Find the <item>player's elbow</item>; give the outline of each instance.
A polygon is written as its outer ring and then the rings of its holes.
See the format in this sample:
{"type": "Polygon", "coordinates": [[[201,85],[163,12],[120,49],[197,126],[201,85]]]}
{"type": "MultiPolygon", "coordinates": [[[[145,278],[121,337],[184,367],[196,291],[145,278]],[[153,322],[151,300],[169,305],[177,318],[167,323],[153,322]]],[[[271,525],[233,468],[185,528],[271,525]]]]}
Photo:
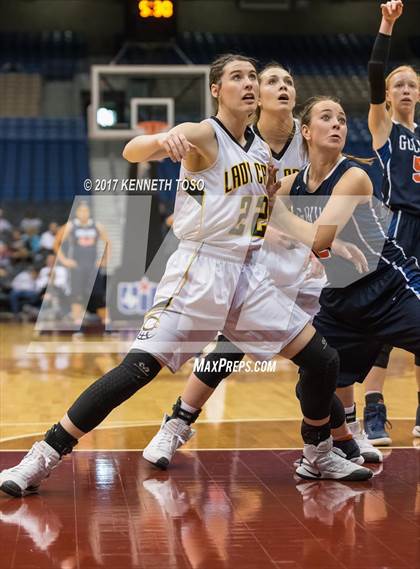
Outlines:
{"type": "Polygon", "coordinates": [[[129,141],[129,143],[127,143],[123,150],[122,155],[124,159],[131,163],[135,163],[139,161],[136,158],[135,153],[133,149],[129,141]]]}

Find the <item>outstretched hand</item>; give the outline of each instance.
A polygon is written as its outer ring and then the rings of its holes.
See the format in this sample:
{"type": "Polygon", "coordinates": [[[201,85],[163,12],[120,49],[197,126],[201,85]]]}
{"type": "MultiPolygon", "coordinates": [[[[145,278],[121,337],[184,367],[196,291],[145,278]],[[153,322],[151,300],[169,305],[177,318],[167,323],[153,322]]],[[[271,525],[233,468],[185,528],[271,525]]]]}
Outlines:
{"type": "Polygon", "coordinates": [[[389,24],[393,25],[395,22],[401,15],[403,11],[403,2],[400,0],[390,0],[385,3],[381,4],[382,18],[389,24]]]}
{"type": "Polygon", "coordinates": [[[174,162],[179,162],[187,156],[188,152],[196,149],[196,147],[188,141],[184,134],[180,133],[180,134],[168,132],[159,142],[160,147],[165,150],[169,158],[174,162]]]}
{"type": "Polygon", "coordinates": [[[357,271],[361,274],[365,273],[369,271],[369,266],[366,258],[362,251],[355,245],[351,243],[343,241],[339,239],[334,239],[332,246],[332,253],[341,257],[351,262],[355,267],[357,271]]]}

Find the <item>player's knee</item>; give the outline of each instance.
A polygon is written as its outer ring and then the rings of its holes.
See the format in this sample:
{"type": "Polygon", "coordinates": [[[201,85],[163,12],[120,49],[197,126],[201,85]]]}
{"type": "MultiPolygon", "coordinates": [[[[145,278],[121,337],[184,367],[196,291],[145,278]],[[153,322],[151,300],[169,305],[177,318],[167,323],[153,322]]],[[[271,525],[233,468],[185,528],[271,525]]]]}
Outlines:
{"type": "Polygon", "coordinates": [[[242,361],[244,354],[240,352],[236,353],[219,353],[215,351],[210,353],[200,361],[199,369],[196,369],[195,374],[197,378],[210,388],[216,389],[222,380],[226,378],[234,371],[236,366],[242,361]]]}
{"type": "Polygon", "coordinates": [[[300,378],[296,390],[296,394],[300,401],[304,415],[313,419],[321,419],[330,414],[331,401],[333,397],[336,386],[339,369],[339,356],[337,351],[326,343],[324,338],[320,334],[316,333],[315,335],[303,350],[292,359],[295,364],[299,365],[299,374],[300,378]]]}
{"type": "Polygon", "coordinates": [[[216,389],[220,382],[236,370],[237,365],[241,362],[244,357],[244,353],[239,350],[234,344],[221,334],[217,337],[217,342],[213,351],[200,360],[196,368],[195,373],[196,377],[206,385],[212,389],[216,389]]]}
{"type": "Polygon", "coordinates": [[[155,377],[159,372],[162,366],[160,362],[152,355],[146,352],[134,350],[127,353],[120,365],[139,383],[141,387],[145,385],[155,377]]]}
{"type": "Polygon", "coordinates": [[[333,392],[335,391],[337,378],[339,369],[339,356],[336,349],[328,345],[325,339],[317,332],[300,353],[295,356],[292,360],[300,368],[301,382],[300,392],[303,388],[305,382],[309,382],[311,378],[319,378],[313,382],[316,385],[322,384],[333,392]]]}
{"type": "Polygon", "coordinates": [[[86,433],[94,428],[115,408],[133,395],[141,388],[151,381],[160,371],[161,365],[152,355],[145,352],[131,351],[125,357],[122,362],[88,387],[78,398],[68,411],[69,418],[78,429],[86,433]]]}

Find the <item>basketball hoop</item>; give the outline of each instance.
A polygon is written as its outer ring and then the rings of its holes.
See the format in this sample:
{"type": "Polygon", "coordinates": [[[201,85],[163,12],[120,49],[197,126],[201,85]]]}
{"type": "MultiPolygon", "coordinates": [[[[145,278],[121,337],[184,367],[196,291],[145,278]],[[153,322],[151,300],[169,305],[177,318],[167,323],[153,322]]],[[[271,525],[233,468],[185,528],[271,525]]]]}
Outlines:
{"type": "Polygon", "coordinates": [[[155,120],[149,121],[141,121],[137,123],[136,128],[140,133],[145,134],[154,134],[167,131],[170,129],[169,125],[167,122],[155,120]]]}

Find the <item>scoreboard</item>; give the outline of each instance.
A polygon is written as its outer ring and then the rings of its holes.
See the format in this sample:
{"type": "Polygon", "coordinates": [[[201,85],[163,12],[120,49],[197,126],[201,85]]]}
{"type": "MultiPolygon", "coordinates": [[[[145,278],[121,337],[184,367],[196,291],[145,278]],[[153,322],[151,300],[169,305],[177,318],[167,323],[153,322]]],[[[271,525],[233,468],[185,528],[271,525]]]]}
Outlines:
{"type": "Polygon", "coordinates": [[[141,19],[151,19],[159,18],[170,19],[174,17],[174,2],[171,0],[140,0],[138,3],[138,12],[141,19]]]}
{"type": "Polygon", "coordinates": [[[177,0],[126,0],[126,12],[127,16],[126,23],[126,28],[130,38],[139,41],[163,41],[168,40],[175,36],[176,32],[176,20],[177,0]]]}

